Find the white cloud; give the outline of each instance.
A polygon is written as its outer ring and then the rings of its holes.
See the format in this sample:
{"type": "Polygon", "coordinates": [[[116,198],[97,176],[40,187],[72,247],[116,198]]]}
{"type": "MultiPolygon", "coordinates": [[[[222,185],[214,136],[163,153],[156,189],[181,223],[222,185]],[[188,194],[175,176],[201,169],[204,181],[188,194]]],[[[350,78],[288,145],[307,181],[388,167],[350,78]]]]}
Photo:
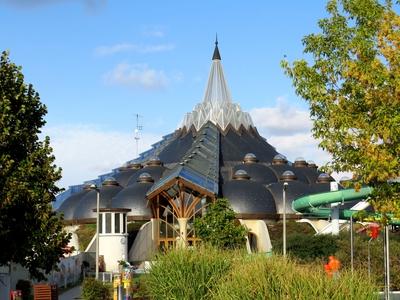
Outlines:
{"type": "MultiPolygon", "coordinates": [[[[120,166],[127,161],[136,157],[136,146],[133,133],[120,132],[107,130],[94,126],[86,125],[67,125],[55,127],[44,127],[43,135],[50,136],[53,152],[56,158],[56,164],[63,169],[62,176],[58,186],[65,187],[71,185],[80,184],[85,181],[97,178],[97,176],[111,171],[112,169],[120,166]]],[[[150,148],[152,144],[160,140],[160,136],[156,134],[143,133],[139,145],[139,152],[142,152],[150,148]]]]}
{"type": "Polygon", "coordinates": [[[270,144],[276,147],[277,151],[287,156],[290,161],[294,161],[298,157],[303,157],[307,160],[313,160],[319,165],[325,164],[330,158],[329,154],[318,148],[318,143],[311,135],[312,122],[309,117],[309,112],[292,106],[283,97],[279,97],[276,101],[274,106],[255,108],[250,111],[254,123],[261,135],[265,137],[270,144]]]}
{"type": "Polygon", "coordinates": [[[312,122],[309,117],[309,112],[305,110],[301,110],[290,105],[283,97],[279,97],[276,101],[275,106],[271,107],[254,108],[250,112],[254,122],[257,124],[257,127],[261,128],[269,134],[290,135],[301,132],[304,133],[309,132],[312,126],[312,122]]]}
{"type": "Polygon", "coordinates": [[[147,45],[143,45],[127,43],[122,43],[109,46],[100,46],[95,49],[95,54],[100,56],[110,55],[122,52],[129,52],[146,53],[150,53],[170,51],[176,47],[172,44],[165,44],[147,45]]]}
{"type": "Polygon", "coordinates": [[[134,64],[120,63],[112,70],[104,75],[104,79],[105,83],[125,86],[135,88],[140,88],[148,90],[155,90],[164,89],[168,85],[169,81],[164,71],[160,70],[153,69],[149,67],[145,64],[134,64]]]}

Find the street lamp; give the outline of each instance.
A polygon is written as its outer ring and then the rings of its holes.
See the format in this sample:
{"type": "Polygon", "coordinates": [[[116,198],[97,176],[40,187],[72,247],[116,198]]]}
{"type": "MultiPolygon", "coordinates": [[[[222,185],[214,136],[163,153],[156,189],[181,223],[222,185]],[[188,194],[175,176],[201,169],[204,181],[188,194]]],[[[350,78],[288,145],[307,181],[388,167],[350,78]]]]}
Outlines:
{"type": "Polygon", "coordinates": [[[286,257],[286,193],[288,186],[288,181],[292,181],[297,179],[296,175],[292,172],[292,171],[288,170],[283,172],[280,178],[281,181],[283,181],[283,208],[283,256],[286,257]]]}
{"type": "Polygon", "coordinates": [[[96,207],[96,254],[95,258],[96,266],[96,280],[100,279],[99,278],[99,213],[100,193],[99,188],[95,185],[97,184],[91,184],[90,187],[90,189],[95,190],[97,194],[96,207]]]}

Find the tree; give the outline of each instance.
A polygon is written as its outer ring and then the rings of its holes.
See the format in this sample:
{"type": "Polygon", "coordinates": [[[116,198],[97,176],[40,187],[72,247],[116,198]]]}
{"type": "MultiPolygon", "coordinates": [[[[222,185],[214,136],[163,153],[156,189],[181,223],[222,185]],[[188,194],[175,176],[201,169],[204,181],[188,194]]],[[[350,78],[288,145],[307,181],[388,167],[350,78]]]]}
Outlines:
{"type": "Polygon", "coordinates": [[[45,123],[43,118],[47,111],[45,106],[41,102],[38,94],[31,84],[24,83],[24,77],[20,68],[10,61],[7,52],[3,52],[0,61],[0,243],[1,247],[0,256],[0,265],[5,265],[11,262],[18,263],[27,268],[32,276],[39,279],[43,278],[43,274],[51,271],[64,253],[70,237],[63,230],[62,220],[52,209],[51,203],[60,190],[54,183],[61,178],[61,170],[53,164],[54,160],[48,137],[41,141],[38,136],[40,129],[45,123]]]}
{"type": "Polygon", "coordinates": [[[372,203],[376,209],[383,213],[392,212],[400,213],[400,192],[399,183],[393,182],[400,177],[400,22],[400,17],[395,12],[391,1],[381,2],[377,0],[330,0],[326,7],[329,17],[319,20],[320,33],[307,35],[302,40],[307,58],[295,61],[291,64],[285,59],[282,64],[286,74],[291,78],[297,94],[309,103],[311,117],[314,123],[313,130],[314,137],[320,140],[319,146],[332,155],[332,162],[326,166],[331,171],[351,171],[357,183],[356,189],[363,183],[374,187],[372,203]]]}
{"type": "Polygon", "coordinates": [[[246,228],[238,223],[238,222],[235,218],[235,213],[231,208],[227,199],[222,198],[211,204],[210,205],[207,210],[206,215],[195,220],[194,225],[197,236],[201,238],[204,242],[212,244],[214,246],[225,249],[230,249],[242,247],[244,245],[247,232],[246,228]]]}

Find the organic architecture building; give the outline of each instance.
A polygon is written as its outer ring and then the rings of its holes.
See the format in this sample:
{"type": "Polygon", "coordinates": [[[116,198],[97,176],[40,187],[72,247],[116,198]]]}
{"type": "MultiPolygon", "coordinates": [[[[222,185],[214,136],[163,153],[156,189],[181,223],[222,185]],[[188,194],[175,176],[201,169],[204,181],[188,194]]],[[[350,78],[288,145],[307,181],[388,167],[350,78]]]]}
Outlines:
{"type": "MultiPolygon", "coordinates": [[[[300,158],[291,163],[259,134],[249,114],[241,109],[239,105],[233,102],[223,71],[220,53],[216,42],[210,73],[203,100],[184,119],[181,126],[175,132],[168,135],[139,157],[105,175],[100,176],[96,183],[100,184],[100,205],[103,223],[101,235],[126,233],[124,220],[130,222],[145,221],[132,245],[127,246],[128,260],[136,261],[146,259],[151,251],[158,247],[166,247],[178,244],[190,245],[198,241],[193,226],[193,220],[205,213],[207,204],[223,197],[228,199],[237,217],[250,231],[249,246],[254,251],[269,251],[271,247],[269,240],[267,222],[280,219],[284,211],[282,195],[284,181],[288,182],[286,213],[289,217],[296,217],[290,203],[295,199],[306,195],[329,191],[332,178],[328,175],[319,171],[313,162],[300,158]]],[[[67,197],[58,210],[69,224],[94,223],[96,202],[96,192],[84,184],[73,187],[66,193],[67,197]]]]}

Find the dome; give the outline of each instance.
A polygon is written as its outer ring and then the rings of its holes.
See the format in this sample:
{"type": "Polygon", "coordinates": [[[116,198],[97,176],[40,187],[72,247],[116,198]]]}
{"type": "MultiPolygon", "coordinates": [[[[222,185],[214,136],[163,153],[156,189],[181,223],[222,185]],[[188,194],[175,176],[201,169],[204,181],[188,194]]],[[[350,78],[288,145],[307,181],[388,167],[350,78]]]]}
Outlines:
{"type": "Polygon", "coordinates": [[[294,163],[294,167],[307,167],[307,163],[305,159],[303,157],[300,157],[296,158],[294,163]]]}
{"type": "Polygon", "coordinates": [[[250,177],[246,171],[242,169],[237,170],[234,174],[233,179],[238,180],[246,180],[250,179],[250,177]]]}
{"type": "Polygon", "coordinates": [[[222,185],[222,192],[225,198],[227,198],[233,210],[242,217],[247,217],[252,218],[256,215],[262,218],[276,213],[275,202],[271,194],[262,184],[249,180],[231,180],[222,185]]]}
{"type": "Polygon", "coordinates": [[[143,183],[144,182],[154,182],[154,180],[150,174],[146,172],[144,172],[140,174],[138,178],[137,182],[143,183]]]}
{"type": "Polygon", "coordinates": [[[102,184],[104,186],[108,186],[112,185],[117,186],[119,185],[117,181],[114,177],[109,177],[105,179],[102,184]]]}
{"type": "Polygon", "coordinates": [[[281,154],[278,154],[274,156],[272,163],[274,165],[278,165],[287,164],[287,158],[285,156],[281,154]]]}
{"type": "MultiPolygon", "coordinates": [[[[94,218],[96,217],[96,213],[92,209],[96,209],[97,203],[97,190],[89,190],[89,192],[84,195],[80,200],[75,209],[73,218],[77,220],[82,220],[94,218]]],[[[122,190],[122,187],[118,185],[103,185],[98,189],[100,202],[99,204],[100,208],[112,208],[112,199],[116,194],[122,190]]]]}
{"type": "Polygon", "coordinates": [[[65,220],[73,220],[74,218],[75,211],[81,199],[89,192],[90,192],[90,189],[88,184],[86,184],[81,191],[77,192],[78,193],[73,194],[64,200],[63,202],[57,210],[58,213],[62,213],[64,217],[65,220]]]}
{"type": "Polygon", "coordinates": [[[254,163],[258,161],[258,160],[255,154],[251,153],[247,153],[244,157],[243,162],[247,164],[250,163],[254,163]]]}
{"type": "MultiPolygon", "coordinates": [[[[237,165],[233,168],[232,173],[230,172],[227,174],[235,174],[235,172],[241,169],[242,170],[246,171],[247,173],[250,177],[252,181],[261,182],[259,183],[267,184],[278,181],[278,177],[275,174],[269,167],[259,163],[252,163],[250,164],[243,164],[237,165]]],[[[226,180],[230,180],[230,175],[227,176],[221,172],[221,174],[226,180]]]]}
{"type": "Polygon", "coordinates": [[[162,176],[163,172],[164,174],[165,167],[161,165],[152,166],[146,165],[147,166],[142,169],[140,169],[140,171],[133,174],[129,179],[127,186],[134,184],[139,180],[139,176],[144,173],[148,173],[152,178],[155,182],[159,180],[162,176]]]}
{"type": "Polygon", "coordinates": [[[149,159],[146,165],[149,166],[158,166],[162,165],[162,163],[159,157],[157,156],[153,156],[153,157],[149,159]]]}
{"type": "Polygon", "coordinates": [[[317,169],[318,167],[314,161],[312,160],[308,160],[307,163],[308,167],[311,168],[317,169]]]}
{"type": "Polygon", "coordinates": [[[127,208],[132,210],[126,214],[132,219],[140,220],[144,220],[151,219],[152,214],[150,209],[147,205],[146,193],[150,189],[153,184],[152,182],[137,182],[122,190],[113,198],[112,203],[113,208],[127,208]]]}
{"type": "Polygon", "coordinates": [[[280,178],[281,181],[290,181],[297,180],[297,177],[294,172],[290,170],[287,170],[283,172],[280,178]]]}
{"type": "Polygon", "coordinates": [[[318,176],[317,181],[317,183],[326,183],[332,181],[332,179],[330,175],[326,173],[322,173],[318,176]]]}

